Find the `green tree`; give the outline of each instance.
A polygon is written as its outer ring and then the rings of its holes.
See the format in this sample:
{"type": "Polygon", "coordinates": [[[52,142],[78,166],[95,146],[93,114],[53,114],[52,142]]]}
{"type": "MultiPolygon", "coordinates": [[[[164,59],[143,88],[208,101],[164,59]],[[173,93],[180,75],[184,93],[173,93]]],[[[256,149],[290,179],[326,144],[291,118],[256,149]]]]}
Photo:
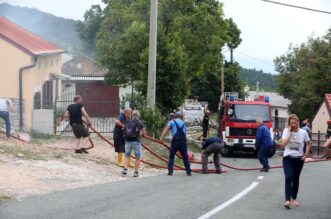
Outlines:
{"type": "Polygon", "coordinates": [[[241,32],[240,30],[235,23],[232,18],[231,18],[227,20],[229,24],[229,32],[228,30],[229,35],[229,39],[227,43],[228,48],[229,46],[230,52],[230,62],[233,63],[233,50],[239,46],[242,41],[242,40],[240,37],[241,32]]]}
{"type": "MultiPolygon", "coordinates": [[[[218,72],[221,59],[220,53],[222,48],[228,39],[227,31],[228,25],[224,19],[221,4],[215,0],[184,0],[180,1],[172,0],[164,0],[159,2],[158,31],[158,42],[156,92],[156,99],[157,105],[164,112],[174,109],[179,106],[188,95],[190,90],[189,85],[192,78],[202,75],[206,72],[218,72]]],[[[97,50],[100,55],[99,62],[110,71],[106,79],[109,84],[114,84],[133,83],[142,94],[146,94],[147,83],[148,53],[149,11],[150,1],[146,0],[110,0],[108,3],[108,11],[101,25],[97,38],[97,50]]]]}
{"type": "Polygon", "coordinates": [[[240,98],[243,98],[244,96],[244,83],[240,78],[240,66],[238,62],[233,62],[233,63],[225,61],[224,68],[224,81],[225,87],[224,85],[225,91],[226,92],[238,92],[240,98]]]}
{"type": "Polygon", "coordinates": [[[312,119],[318,109],[319,104],[323,101],[324,93],[331,93],[331,30],[330,28],[325,36],[314,38],[310,37],[307,42],[296,47],[294,46],[290,46],[289,51],[284,55],[276,58],[274,62],[279,75],[277,78],[278,89],[280,94],[292,101],[291,105],[289,107],[289,111],[298,115],[301,119],[308,118],[312,119]]]}
{"type": "Polygon", "coordinates": [[[87,55],[91,57],[96,58],[97,56],[95,49],[96,45],[96,37],[101,25],[101,23],[104,17],[104,12],[101,8],[100,5],[92,5],[90,9],[85,12],[84,17],[84,21],[78,21],[75,26],[77,32],[81,41],[83,52],[87,55]]]}
{"type": "Polygon", "coordinates": [[[250,88],[250,90],[255,90],[256,88],[256,82],[260,82],[259,86],[260,88],[260,90],[269,91],[276,91],[276,75],[268,73],[266,73],[261,70],[251,69],[241,68],[240,73],[240,77],[250,88]]]}

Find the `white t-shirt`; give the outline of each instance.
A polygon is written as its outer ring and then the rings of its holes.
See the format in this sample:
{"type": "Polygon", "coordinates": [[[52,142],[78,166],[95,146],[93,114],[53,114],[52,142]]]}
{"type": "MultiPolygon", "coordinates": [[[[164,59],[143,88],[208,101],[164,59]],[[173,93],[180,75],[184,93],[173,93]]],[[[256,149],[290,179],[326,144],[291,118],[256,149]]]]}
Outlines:
{"type": "MultiPolygon", "coordinates": [[[[306,131],[302,129],[300,129],[296,132],[293,132],[289,141],[285,146],[284,154],[283,155],[284,157],[288,156],[295,157],[299,157],[303,156],[305,152],[303,151],[305,143],[306,142],[310,141],[310,139],[306,131]]],[[[282,138],[285,139],[289,138],[289,131],[286,127],[283,132],[282,138]]]]}

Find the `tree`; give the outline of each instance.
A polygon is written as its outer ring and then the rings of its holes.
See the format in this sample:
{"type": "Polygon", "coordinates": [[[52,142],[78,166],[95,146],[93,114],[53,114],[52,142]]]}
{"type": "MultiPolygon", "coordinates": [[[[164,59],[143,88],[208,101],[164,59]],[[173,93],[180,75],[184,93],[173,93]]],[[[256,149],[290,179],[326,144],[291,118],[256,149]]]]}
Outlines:
{"type": "Polygon", "coordinates": [[[240,30],[235,23],[232,18],[231,18],[227,20],[229,24],[229,32],[228,30],[229,35],[229,39],[227,43],[228,48],[229,46],[230,52],[230,62],[233,63],[233,50],[239,46],[242,41],[242,40],[240,37],[241,32],[240,30]]]}
{"type": "MultiPolygon", "coordinates": [[[[217,72],[220,68],[221,55],[221,50],[228,39],[227,30],[228,26],[223,17],[222,6],[217,0],[184,0],[180,1],[172,0],[164,0],[159,2],[158,31],[158,41],[156,91],[156,102],[163,112],[166,112],[180,106],[189,93],[189,84],[192,78],[205,74],[205,72],[217,72]]],[[[108,10],[102,22],[97,38],[97,50],[100,55],[99,60],[100,64],[108,69],[109,73],[106,80],[108,84],[115,84],[134,83],[137,88],[142,94],[146,94],[147,82],[148,44],[149,20],[149,0],[110,0],[108,3],[108,10]]]]}
{"type": "Polygon", "coordinates": [[[260,82],[259,86],[261,90],[275,92],[276,90],[276,75],[268,73],[266,73],[261,70],[251,69],[241,68],[240,73],[240,77],[250,88],[250,90],[255,90],[256,88],[256,82],[260,82]]]}
{"type": "Polygon", "coordinates": [[[92,5],[90,9],[85,12],[84,17],[84,21],[78,21],[75,26],[77,32],[81,41],[82,47],[84,54],[86,54],[91,57],[96,58],[97,56],[95,49],[96,45],[96,37],[97,33],[100,29],[101,23],[104,17],[104,12],[101,8],[100,5],[92,5]]]}
{"type": "Polygon", "coordinates": [[[224,68],[224,76],[225,91],[228,92],[238,92],[239,96],[239,97],[243,98],[244,96],[244,83],[240,78],[240,66],[238,62],[235,62],[233,63],[225,61],[224,68]]]}
{"type": "Polygon", "coordinates": [[[279,75],[277,78],[278,90],[281,95],[291,100],[291,104],[289,107],[289,111],[298,115],[302,119],[308,118],[312,119],[318,109],[319,104],[323,101],[324,93],[331,93],[331,30],[330,28],[325,36],[314,38],[310,37],[307,42],[296,47],[295,46],[291,46],[286,54],[276,58],[274,62],[279,75]]]}

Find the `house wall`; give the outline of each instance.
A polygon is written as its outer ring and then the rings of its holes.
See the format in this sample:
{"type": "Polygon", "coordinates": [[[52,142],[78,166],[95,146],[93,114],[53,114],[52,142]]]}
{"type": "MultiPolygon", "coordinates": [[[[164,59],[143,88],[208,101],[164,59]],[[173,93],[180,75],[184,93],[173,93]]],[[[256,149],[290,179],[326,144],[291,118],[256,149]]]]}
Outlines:
{"type": "MultiPolygon", "coordinates": [[[[31,130],[32,122],[32,114],[34,99],[34,94],[40,90],[42,94],[42,87],[44,82],[49,79],[50,73],[61,74],[61,54],[54,54],[56,55],[40,56],[37,59],[37,65],[33,68],[25,70],[23,74],[23,98],[25,102],[24,113],[24,125],[27,131],[31,130]]],[[[19,69],[22,67],[33,64],[33,57],[24,52],[6,41],[0,38],[0,64],[1,68],[0,75],[0,96],[18,99],[19,97],[19,69]]],[[[61,92],[61,82],[59,82],[59,95],[61,92]]],[[[53,93],[55,96],[55,83],[54,81],[53,93]]],[[[53,100],[56,99],[54,95],[53,100]]]]}
{"type": "MultiPolygon", "coordinates": [[[[272,113],[273,121],[275,121],[275,112],[276,108],[278,110],[279,124],[278,124],[280,129],[283,129],[287,127],[287,124],[286,124],[288,116],[289,116],[288,112],[288,108],[273,106],[272,107],[272,113]]],[[[275,127],[275,123],[273,123],[273,127],[275,127]]]]}
{"type": "Polygon", "coordinates": [[[0,75],[1,80],[0,81],[0,96],[11,98],[19,98],[19,90],[18,86],[19,80],[19,69],[20,67],[32,64],[31,56],[28,55],[7,42],[0,38],[0,64],[1,68],[0,75]]]}
{"type": "Polygon", "coordinates": [[[313,120],[312,125],[312,131],[313,133],[317,133],[319,131],[322,133],[326,133],[327,127],[327,123],[326,123],[330,118],[330,116],[328,112],[327,107],[325,102],[324,101],[320,108],[313,120]]]}
{"type": "MultiPolygon", "coordinates": [[[[25,111],[26,119],[26,125],[28,130],[32,129],[31,128],[32,120],[32,111],[34,107],[34,97],[35,93],[39,92],[43,93],[43,85],[46,81],[50,80],[50,75],[51,73],[59,75],[61,74],[61,56],[62,55],[58,54],[53,55],[41,56],[37,58],[37,65],[33,68],[28,70],[23,73],[23,97],[26,101],[26,113],[25,111]]],[[[55,88],[55,79],[53,82],[53,94],[52,101],[54,101],[56,97],[55,88]]],[[[62,95],[61,94],[61,80],[58,81],[58,96],[62,95]]]]}

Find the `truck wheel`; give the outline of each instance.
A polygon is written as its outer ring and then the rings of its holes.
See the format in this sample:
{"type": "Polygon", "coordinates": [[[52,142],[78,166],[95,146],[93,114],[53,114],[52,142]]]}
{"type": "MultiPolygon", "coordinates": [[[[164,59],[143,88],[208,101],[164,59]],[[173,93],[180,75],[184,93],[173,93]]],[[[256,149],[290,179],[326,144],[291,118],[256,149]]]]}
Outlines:
{"type": "Polygon", "coordinates": [[[221,155],[224,157],[230,157],[232,155],[233,151],[233,149],[224,145],[221,149],[221,155]]]}

